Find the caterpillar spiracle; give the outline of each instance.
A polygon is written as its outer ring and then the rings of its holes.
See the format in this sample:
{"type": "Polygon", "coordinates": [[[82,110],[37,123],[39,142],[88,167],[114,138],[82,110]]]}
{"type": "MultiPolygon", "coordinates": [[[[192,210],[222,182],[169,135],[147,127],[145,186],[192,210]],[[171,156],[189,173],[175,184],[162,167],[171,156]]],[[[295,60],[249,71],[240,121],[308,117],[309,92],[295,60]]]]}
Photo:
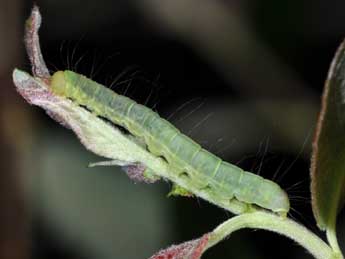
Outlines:
{"type": "Polygon", "coordinates": [[[257,206],[274,212],[284,216],[289,212],[290,204],[286,192],[276,183],[244,170],[221,159],[204,149],[198,144],[182,133],[170,123],[145,106],[139,104],[127,97],[118,94],[102,85],[95,82],[82,75],[67,70],[55,72],[51,79],[51,91],[56,94],[71,99],[80,105],[84,106],[97,115],[105,118],[115,124],[125,128],[129,133],[138,138],[143,139],[148,150],[153,154],[164,158],[176,174],[187,174],[191,181],[206,182],[213,196],[222,199],[235,199],[241,203],[257,206]]]}

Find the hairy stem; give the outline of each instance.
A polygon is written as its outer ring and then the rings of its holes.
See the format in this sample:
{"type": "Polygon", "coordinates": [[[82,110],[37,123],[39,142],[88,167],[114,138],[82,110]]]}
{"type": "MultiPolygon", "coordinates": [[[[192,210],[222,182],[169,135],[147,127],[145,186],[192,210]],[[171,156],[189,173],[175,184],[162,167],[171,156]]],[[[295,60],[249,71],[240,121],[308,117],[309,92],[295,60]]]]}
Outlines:
{"type": "Polygon", "coordinates": [[[283,218],[268,212],[255,212],[244,214],[234,217],[220,225],[211,233],[209,241],[205,249],[207,249],[213,246],[235,231],[244,228],[249,228],[262,229],[275,232],[290,238],[299,244],[311,253],[316,259],[330,259],[341,258],[338,253],[334,252],[325,242],[303,226],[287,218],[283,218]]]}

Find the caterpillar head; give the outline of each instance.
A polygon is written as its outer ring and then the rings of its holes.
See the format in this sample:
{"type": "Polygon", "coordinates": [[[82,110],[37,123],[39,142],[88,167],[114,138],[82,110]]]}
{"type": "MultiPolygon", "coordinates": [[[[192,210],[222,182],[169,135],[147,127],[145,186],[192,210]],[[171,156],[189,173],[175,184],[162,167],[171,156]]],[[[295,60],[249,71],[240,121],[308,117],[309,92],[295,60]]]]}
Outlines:
{"type": "Polygon", "coordinates": [[[281,190],[280,191],[280,195],[277,195],[273,197],[270,205],[271,205],[272,212],[273,211],[277,213],[281,216],[285,218],[290,209],[290,202],[288,196],[285,191],[281,190]]]}

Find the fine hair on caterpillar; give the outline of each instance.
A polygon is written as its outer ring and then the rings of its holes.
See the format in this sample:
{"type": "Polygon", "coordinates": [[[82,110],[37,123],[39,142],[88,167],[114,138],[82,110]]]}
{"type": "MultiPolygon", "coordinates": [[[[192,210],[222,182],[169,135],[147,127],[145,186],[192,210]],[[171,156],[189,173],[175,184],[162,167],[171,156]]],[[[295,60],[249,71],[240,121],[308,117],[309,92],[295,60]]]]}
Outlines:
{"type": "MultiPolygon", "coordinates": [[[[76,71],[80,71],[86,74],[93,80],[97,78],[105,78],[104,81],[110,89],[116,88],[116,91],[123,95],[130,96],[137,90],[139,81],[149,85],[150,92],[147,95],[145,106],[152,97],[154,89],[158,88],[155,82],[156,79],[150,81],[148,78],[138,65],[133,65],[119,64],[119,59],[114,65],[118,71],[117,75],[113,77],[108,74],[110,71],[105,71],[106,65],[116,57],[120,56],[120,51],[114,51],[111,55],[103,53],[98,49],[90,51],[88,45],[87,49],[82,45],[85,35],[74,41],[63,41],[60,46],[60,58],[64,67],[67,67],[67,70],[76,71]],[[91,64],[91,66],[80,66],[81,62],[86,60],[89,62],[83,62],[83,64],[91,64]],[[131,94],[130,90],[133,85],[136,85],[131,94]],[[131,83],[135,81],[136,84],[131,83]]],[[[139,85],[141,90],[142,88],[143,85],[139,85]]],[[[55,71],[60,70],[55,67],[55,71]]],[[[113,76],[114,71],[111,71],[113,76]]]]}
{"type": "MultiPolygon", "coordinates": [[[[295,175],[289,173],[294,172],[299,169],[297,168],[305,167],[306,170],[300,170],[303,172],[307,172],[308,166],[308,162],[301,158],[301,150],[297,155],[290,155],[290,159],[287,159],[288,155],[286,153],[279,155],[277,153],[276,162],[270,161],[278,165],[274,173],[272,180],[276,179],[278,175],[282,175],[281,180],[284,176],[284,181],[282,185],[284,189],[288,194],[291,204],[290,209],[289,216],[297,221],[303,220],[304,221],[310,223],[310,219],[305,218],[305,213],[302,213],[311,202],[309,195],[310,191],[309,192],[308,176],[304,175],[298,174],[299,178],[295,175]]],[[[301,149],[303,150],[303,146],[301,149]]]]}
{"type": "Polygon", "coordinates": [[[235,165],[226,162],[204,149],[198,144],[182,133],[170,123],[145,106],[139,104],[127,97],[120,95],[80,74],[68,70],[56,72],[51,79],[51,90],[57,95],[72,99],[80,105],[86,106],[95,114],[109,120],[114,124],[126,128],[133,136],[144,141],[150,153],[158,157],[163,156],[166,160],[169,167],[178,178],[186,172],[189,176],[184,180],[197,185],[199,189],[204,191],[211,195],[220,199],[238,203],[243,212],[254,210],[258,208],[267,209],[285,216],[288,212],[290,207],[289,200],[286,193],[275,183],[262,177],[243,170],[235,165]]]}
{"type": "MultiPolygon", "coordinates": [[[[246,167],[248,167],[259,176],[261,172],[266,172],[265,176],[274,181],[280,174],[283,177],[287,176],[288,173],[294,171],[294,167],[298,167],[297,163],[301,157],[301,154],[303,150],[308,137],[304,141],[304,143],[299,151],[297,155],[291,155],[291,161],[287,162],[286,154],[278,154],[270,152],[269,149],[270,138],[266,137],[265,139],[260,142],[257,152],[251,155],[248,155],[242,158],[237,164],[243,164],[243,161],[246,160],[246,167]],[[273,171],[273,177],[268,177],[267,172],[273,171]]],[[[307,182],[307,176],[303,179],[287,184],[282,184],[286,186],[284,189],[288,194],[288,196],[292,204],[291,204],[289,216],[292,213],[291,217],[294,217],[293,214],[297,214],[300,216],[302,216],[297,208],[292,208],[295,206],[299,207],[302,205],[310,204],[311,201],[306,194],[310,191],[299,191],[300,189],[304,190],[309,188],[305,186],[307,182]]]]}

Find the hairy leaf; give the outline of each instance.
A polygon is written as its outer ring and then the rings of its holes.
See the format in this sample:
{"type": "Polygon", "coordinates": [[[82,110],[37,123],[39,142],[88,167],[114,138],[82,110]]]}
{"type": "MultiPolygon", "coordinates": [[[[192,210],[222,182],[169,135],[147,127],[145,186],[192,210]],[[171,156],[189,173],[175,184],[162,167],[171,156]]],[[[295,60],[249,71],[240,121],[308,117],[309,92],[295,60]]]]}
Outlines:
{"type": "Polygon", "coordinates": [[[339,48],[333,60],[325,85],[322,101],[322,105],[316,130],[311,163],[311,180],[312,204],[313,212],[319,227],[324,230],[335,224],[337,214],[344,205],[345,191],[345,42],[343,42],[339,48]]]}

